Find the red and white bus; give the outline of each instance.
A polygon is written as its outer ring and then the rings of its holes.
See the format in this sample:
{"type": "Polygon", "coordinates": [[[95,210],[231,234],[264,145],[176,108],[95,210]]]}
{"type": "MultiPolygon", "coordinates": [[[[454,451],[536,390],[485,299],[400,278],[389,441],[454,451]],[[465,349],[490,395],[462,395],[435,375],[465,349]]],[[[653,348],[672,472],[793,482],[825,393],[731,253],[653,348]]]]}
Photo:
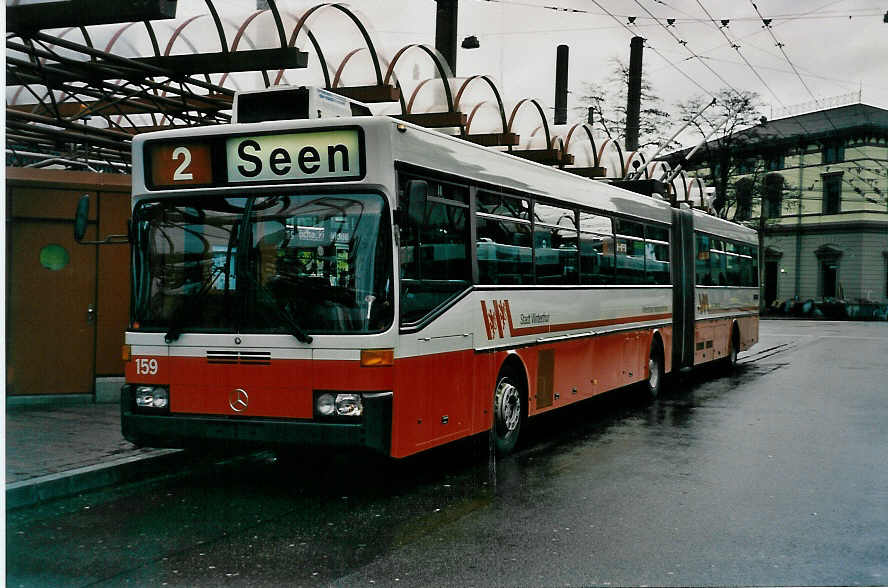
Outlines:
{"type": "Polygon", "coordinates": [[[264,445],[364,447],[398,458],[490,430],[501,453],[511,450],[528,418],[616,388],[645,381],[655,395],[668,373],[715,360],[731,362],[758,340],[758,257],[756,232],[737,224],[522,159],[388,117],[372,116],[242,122],[140,135],[133,141],[132,262],[132,317],[126,336],[126,383],[122,390],[123,436],[138,445],[166,447],[227,443],[264,445]]]}

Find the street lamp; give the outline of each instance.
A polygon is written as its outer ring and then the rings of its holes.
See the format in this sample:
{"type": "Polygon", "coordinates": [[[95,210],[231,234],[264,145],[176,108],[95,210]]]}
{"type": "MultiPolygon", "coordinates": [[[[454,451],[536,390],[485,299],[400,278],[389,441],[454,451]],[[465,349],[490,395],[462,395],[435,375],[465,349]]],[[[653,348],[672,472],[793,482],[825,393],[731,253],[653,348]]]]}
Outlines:
{"type": "Polygon", "coordinates": [[[471,35],[464,38],[460,46],[464,49],[476,49],[480,47],[480,44],[478,39],[475,35],[471,35]]]}

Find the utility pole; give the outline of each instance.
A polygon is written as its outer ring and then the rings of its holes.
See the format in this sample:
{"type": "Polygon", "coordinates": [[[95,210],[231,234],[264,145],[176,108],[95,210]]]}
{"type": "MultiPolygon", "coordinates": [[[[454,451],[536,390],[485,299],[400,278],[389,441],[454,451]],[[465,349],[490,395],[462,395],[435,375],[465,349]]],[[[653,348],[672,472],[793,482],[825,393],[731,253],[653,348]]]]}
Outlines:
{"type": "Polygon", "coordinates": [[[626,151],[634,151],[638,149],[640,126],[640,107],[641,93],[642,61],[644,38],[635,36],[631,40],[627,99],[626,122],[626,151]]]}
{"type": "Polygon", "coordinates": [[[435,49],[442,55],[449,65],[454,76],[456,75],[458,8],[458,0],[436,0],[437,5],[436,18],[435,49]]]}
{"type": "Polygon", "coordinates": [[[569,49],[567,45],[558,45],[556,56],[555,100],[554,120],[554,124],[558,125],[567,123],[567,105],[568,83],[568,67],[569,49]]]}

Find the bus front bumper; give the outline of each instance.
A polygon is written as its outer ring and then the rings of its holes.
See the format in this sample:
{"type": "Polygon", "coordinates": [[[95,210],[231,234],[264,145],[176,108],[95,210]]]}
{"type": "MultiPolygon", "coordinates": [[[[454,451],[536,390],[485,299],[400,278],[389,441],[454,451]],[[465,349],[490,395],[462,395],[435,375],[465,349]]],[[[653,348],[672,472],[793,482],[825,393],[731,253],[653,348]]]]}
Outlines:
{"type": "Polygon", "coordinates": [[[273,418],[234,417],[184,414],[151,414],[135,412],[125,386],[121,396],[121,427],[123,436],[132,443],[141,446],[174,448],[228,446],[265,446],[365,448],[390,456],[392,423],[392,392],[378,393],[364,399],[364,412],[360,422],[326,422],[273,418]]]}

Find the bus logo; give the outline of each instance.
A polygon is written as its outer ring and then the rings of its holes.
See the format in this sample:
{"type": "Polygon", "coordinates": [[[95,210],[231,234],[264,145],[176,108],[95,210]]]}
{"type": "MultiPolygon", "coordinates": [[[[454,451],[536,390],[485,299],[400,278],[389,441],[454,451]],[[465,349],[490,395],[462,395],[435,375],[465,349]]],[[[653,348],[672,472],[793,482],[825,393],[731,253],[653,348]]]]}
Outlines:
{"type": "Polygon", "coordinates": [[[239,388],[232,391],[229,395],[229,405],[232,410],[236,412],[242,412],[247,408],[249,400],[248,393],[244,390],[239,388]]]}
{"type": "MultiPolygon", "coordinates": [[[[492,300],[489,305],[482,299],[481,304],[483,317],[488,340],[492,340],[496,338],[504,338],[506,326],[511,326],[511,314],[508,300],[492,300]]],[[[511,336],[511,331],[508,335],[511,336]]]]}

